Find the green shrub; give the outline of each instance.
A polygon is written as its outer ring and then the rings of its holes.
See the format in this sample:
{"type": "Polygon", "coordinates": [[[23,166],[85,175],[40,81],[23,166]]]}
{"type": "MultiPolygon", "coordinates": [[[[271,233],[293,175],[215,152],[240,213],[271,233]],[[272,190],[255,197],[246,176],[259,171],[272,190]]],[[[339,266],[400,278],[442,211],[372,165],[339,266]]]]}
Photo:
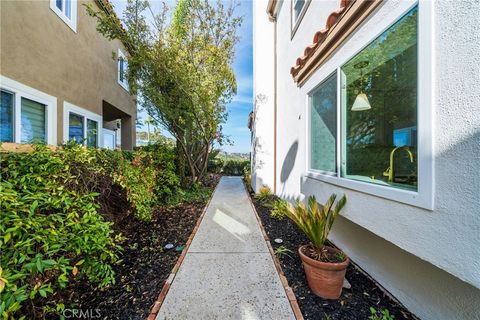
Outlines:
{"type": "Polygon", "coordinates": [[[227,160],[224,165],[222,171],[223,174],[226,175],[240,176],[243,175],[244,171],[245,168],[250,166],[250,161],[246,160],[242,161],[236,160],[227,160]]]}
{"type": "MultiPolygon", "coordinates": [[[[58,287],[65,287],[71,277],[85,278],[104,287],[115,280],[111,266],[118,258],[116,253],[119,248],[112,234],[111,223],[105,221],[98,211],[96,200],[98,193],[88,191],[90,186],[76,174],[69,159],[73,156],[70,149],[53,152],[43,146],[36,146],[34,152],[1,154],[0,163],[0,252],[0,288],[1,296],[0,313],[3,318],[13,317],[27,301],[52,294],[58,287]]],[[[94,161],[87,151],[79,155],[79,163],[94,161]]]]}
{"type": "Polygon", "coordinates": [[[175,155],[170,147],[162,145],[152,145],[136,151],[89,149],[72,142],[53,152],[45,146],[37,145],[32,153],[0,153],[0,267],[0,314],[2,318],[11,318],[22,313],[22,308],[32,305],[39,298],[45,298],[64,286],[74,277],[96,283],[100,288],[114,282],[114,273],[111,266],[118,261],[117,252],[122,249],[118,245],[122,235],[113,236],[112,222],[106,222],[104,214],[110,217],[127,213],[132,209],[135,217],[141,220],[151,220],[153,206],[180,193],[178,179],[175,173],[175,155]],[[118,202],[119,210],[110,208],[108,203],[118,202]]]}
{"type": "Polygon", "coordinates": [[[177,157],[175,148],[169,145],[157,143],[148,145],[141,148],[139,150],[143,156],[144,166],[151,166],[156,170],[155,189],[155,194],[158,201],[167,202],[180,191],[180,179],[176,173],[176,159],[177,157]],[[144,153],[148,153],[147,157],[144,153]]]}
{"type": "Polygon", "coordinates": [[[288,202],[282,199],[278,199],[273,202],[272,208],[270,212],[270,216],[273,218],[280,220],[284,218],[285,216],[285,210],[287,209],[288,203],[288,202]]]}
{"type": "MultiPolygon", "coordinates": [[[[69,143],[57,152],[57,155],[64,158],[71,171],[77,176],[77,179],[72,187],[83,192],[95,192],[102,194],[114,184],[118,185],[125,192],[128,203],[134,210],[134,215],[139,219],[145,221],[151,220],[151,209],[157,202],[157,197],[155,191],[157,173],[151,165],[152,161],[149,154],[141,151],[131,152],[126,151],[86,148],[75,143],[69,143]],[[134,160],[125,159],[126,155],[134,160]]],[[[113,196],[110,192],[107,196],[113,196]]]]}
{"type": "Polygon", "coordinates": [[[221,158],[216,158],[209,160],[207,164],[207,171],[211,173],[215,173],[218,174],[222,173],[224,165],[225,164],[223,159],[221,158]]]}

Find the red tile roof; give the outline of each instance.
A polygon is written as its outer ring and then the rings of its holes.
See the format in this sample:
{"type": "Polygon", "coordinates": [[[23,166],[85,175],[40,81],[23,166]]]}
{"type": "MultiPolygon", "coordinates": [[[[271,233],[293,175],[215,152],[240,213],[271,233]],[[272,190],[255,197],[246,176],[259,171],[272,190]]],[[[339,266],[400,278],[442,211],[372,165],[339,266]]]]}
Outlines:
{"type": "Polygon", "coordinates": [[[303,56],[297,58],[295,65],[291,67],[290,72],[294,78],[295,77],[311,56],[317,47],[324,41],[332,27],[335,25],[341,16],[346,10],[350,4],[354,2],[354,0],[341,0],[339,8],[330,13],[327,19],[325,27],[315,33],[313,39],[313,43],[307,46],[304,50],[303,56]]]}

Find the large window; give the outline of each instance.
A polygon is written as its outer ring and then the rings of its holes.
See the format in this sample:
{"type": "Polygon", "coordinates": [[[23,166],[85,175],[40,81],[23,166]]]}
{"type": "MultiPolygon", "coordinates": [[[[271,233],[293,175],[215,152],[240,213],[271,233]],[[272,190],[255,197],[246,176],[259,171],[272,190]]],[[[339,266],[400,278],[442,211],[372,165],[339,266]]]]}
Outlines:
{"type": "Polygon", "coordinates": [[[77,8],[77,0],[50,0],[50,7],[58,16],[62,21],[66,24],[75,32],[76,32],[77,8]]]}
{"type": "Polygon", "coordinates": [[[0,76],[1,99],[0,110],[0,142],[29,143],[39,143],[56,144],[56,98],[3,76],[0,76]]]}
{"type": "MultiPolygon", "coordinates": [[[[419,34],[428,40],[429,27],[419,28],[419,8],[415,6],[341,66],[337,66],[337,72],[324,80],[309,93],[309,176],[341,185],[347,187],[432,209],[433,202],[432,177],[433,172],[431,130],[431,98],[429,85],[431,81],[431,68],[428,55],[431,49],[429,42],[424,43],[423,47],[419,47],[419,34]]],[[[427,26],[430,13],[423,12],[427,26]]]]}
{"type": "Polygon", "coordinates": [[[1,92],[0,119],[0,142],[13,142],[14,140],[14,94],[3,90],[1,92]]]}
{"type": "Polygon", "coordinates": [[[85,109],[76,106],[67,102],[64,102],[64,141],[68,141],[73,140],[78,143],[83,144],[89,147],[99,147],[100,136],[99,125],[102,121],[102,117],[95,113],[85,109]]]}
{"type": "Polygon", "coordinates": [[[342,143],[342,176],[349,178],[401,188],[417,190],[417,9],[415,8],[392,26],[342,67],[342,84],[345,88],[342,94],[342,111],[345,116],[343,120],[344,136],[342,143]]]}
{"type": "Polygon", "coordinates": [[[328,172],[336,172],[336,143],[337,119],[336,115],[337,103],[337,79],[336,74],[333,74],[313,91],[310,96],[310,122],[311,140],[310,138],[311,161],[310,165],[311,169],[328,172]]]}

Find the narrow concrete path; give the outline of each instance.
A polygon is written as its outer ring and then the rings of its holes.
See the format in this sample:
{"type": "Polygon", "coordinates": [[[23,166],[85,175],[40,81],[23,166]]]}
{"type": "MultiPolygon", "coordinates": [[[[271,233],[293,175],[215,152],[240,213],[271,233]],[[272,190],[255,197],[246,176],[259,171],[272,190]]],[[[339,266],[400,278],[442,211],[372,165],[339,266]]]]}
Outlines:
{"type": "Polygon", "coordinates": [[[170,288],[156,319],[295,319],[294,315],[274,265],[240,177],[222,177],[182,264],[170,288]]]}

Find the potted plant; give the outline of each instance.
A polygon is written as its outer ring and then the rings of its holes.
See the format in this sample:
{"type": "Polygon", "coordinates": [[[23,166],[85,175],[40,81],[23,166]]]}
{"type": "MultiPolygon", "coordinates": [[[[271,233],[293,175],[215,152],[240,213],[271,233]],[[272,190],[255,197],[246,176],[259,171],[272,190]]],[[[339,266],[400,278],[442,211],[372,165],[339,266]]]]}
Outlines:
{"type": "Polygon", "coordinates": [[[295,223],[298,227],[310,240],[310,244],[301,246],[298,251],[302,261],[308,284],[313,293],[323,298],[330,299],[337,299],[341,294],[344,279],[349,260],[347,256],[339,250],[324,244],[335,219],[346,203],[346,197],[344,196],[338,201],[335,207],[333,207],[336,197],[334,193],[323,206],[318,203],[313,195],[309,197],[307,206],[301,202],[297,202],[296,206],[288,205],[285,211],[285,215],[295,223]]]}

